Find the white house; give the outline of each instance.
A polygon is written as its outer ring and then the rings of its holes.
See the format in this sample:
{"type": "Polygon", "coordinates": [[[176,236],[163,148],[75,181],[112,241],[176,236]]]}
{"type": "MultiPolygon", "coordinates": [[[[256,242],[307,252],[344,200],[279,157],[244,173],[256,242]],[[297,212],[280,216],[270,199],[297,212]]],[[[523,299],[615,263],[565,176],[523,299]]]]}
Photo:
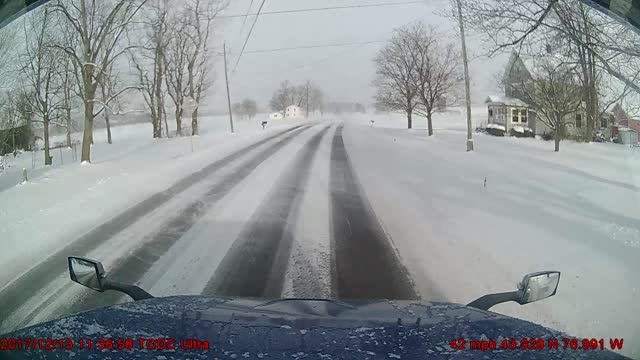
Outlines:
{"type": "Polygon", "coordinates": [[[287,107],[285,113],[285,117],[288,118],[296,118],[303,117],[303,111],[301,107],[294,105],[290,105],[292,106],[287,107]]]}
{"type": "Polygon", "coordinates": [[[503,97],[492,95],[485,100],[488,110],[488,124],[494,124],[494,126],[498,126],[502,131],[509,132],[515,127],[529,128],[531,124],[530,113],[528,105],[522,101],[516,98],[503,97]]]}
{"type": "Polygon", "coordinates": [[[269,115],[269,119],[274,120],[282,119],[282,114],[278,112],[274,112],[269,115]]]}
{"type": "MultiPolygon", "coordinates": [[[[539,56],[526,56],[513,52],[505,69],[503,77],[503,85],[505,89],[505,97],[489,96],[485,102],[488,106],[489,118],[489,124],[494,123],[505,127],[508,133],[513,127],[530,127],[536,135],[551,134],[552,130],[542,121],[538,119],[539,115],[522,100],[524,88],[528,86],[535,86],[536,82],[545,80],[546,75],[542,64],[548,63],[561,64],[566,60],[561,56],[547,53],[539,56]],[[504,119],[500,115],[507,115],[504,119]]],[[[584,107],[575,112],[566,115],[564,120],[567,126],[567,131],[569,135],[576,137],[582,136],[586,126],[586,115],[584,107]]]]}

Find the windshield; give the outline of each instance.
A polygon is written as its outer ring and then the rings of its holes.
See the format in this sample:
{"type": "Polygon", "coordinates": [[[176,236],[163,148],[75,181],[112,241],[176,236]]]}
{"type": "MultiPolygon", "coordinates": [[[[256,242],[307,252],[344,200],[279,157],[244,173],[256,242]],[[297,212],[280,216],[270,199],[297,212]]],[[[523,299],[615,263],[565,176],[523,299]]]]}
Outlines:
{"type": "Polygon", "coordinates": [[[589,339],[625,338],[621,354],[640,357],[640,315],[640,213],[638,205],[640,160],[640,36],[636,27],[638,9],[569,0],[391,1],[357,0],[107,0],[53,0],[24,4],[19,1],[0,8],[0,276],[0,333],[131,299],[113,291],[96,292],[69,281],[67,256],[79,256],[102,261],[110,280],[139,286],[155,296],[190,295],[272,298],[381,299],[437,301],[465,304],[486,294],[513,291],[523,275],[540,271],[562,272],[555,296],[524,306],[512,302],[496,306],[491,310],[589,339]]]}

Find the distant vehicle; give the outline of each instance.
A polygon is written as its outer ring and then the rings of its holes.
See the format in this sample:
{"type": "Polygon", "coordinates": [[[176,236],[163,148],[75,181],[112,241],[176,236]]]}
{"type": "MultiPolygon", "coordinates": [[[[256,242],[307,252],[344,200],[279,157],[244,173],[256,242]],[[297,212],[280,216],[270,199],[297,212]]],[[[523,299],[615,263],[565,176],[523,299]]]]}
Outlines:
{"type": "MultiPolygon", "coordinates": [[[[233,358],[300,358],[307,356],[326,358],[380,358],[389,359],[436,358],[510,358],[524,356],[531,358],[561,357],[571,350],[563,350],[563,339],[573,339],[568,335],[528,322],[487,311],[493,306],[510,300],[523,305],[556,295],[561,272],[547,271],[525,275],[516,291],[485,295],[466,305],[420,301],[362,300],[345,302],[325,299],[252,299],[181,296],[157,298],[137,286],[115,282],[107,278],[101,262],[81,257],[68,257],[69,274],[73,281],[97,291],[114,290],[129,295],[135,302],[89,311],[27,328],[4,336],[13,339],[34,338],[55,339],[54,351],[37,352],[39,358],[105,359],[121,355],[130,358],[199,358],[203,356],[233,358]]],[[[595,350],[570,352],[572,358],[593,358],[595,350]]],[[[597,357],[612,359],[624,357],[605,349],[598,350],[597,357]]],[[[31,349],[8,353],[10,358],[21,358],[35,354],[31,349]]],[[[582,341],[572,340],[575,346],[584,346],[582,341]]]]}

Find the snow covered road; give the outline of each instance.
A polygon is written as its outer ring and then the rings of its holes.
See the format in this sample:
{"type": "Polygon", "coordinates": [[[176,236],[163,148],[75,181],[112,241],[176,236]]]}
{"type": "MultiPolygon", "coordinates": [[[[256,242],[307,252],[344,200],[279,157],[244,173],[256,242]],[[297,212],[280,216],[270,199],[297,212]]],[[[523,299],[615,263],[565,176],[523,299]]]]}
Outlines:
{"type": "Polygon", "coordinates": [[[100,294],[86,290],[68,281],[65,258],[71,254],[99,259],[107,266],[110,278],[117,281],[136,283],[150,290],[154,295],[191,294],[270,297],[295,296],[322,297],[415,299],[419,297],[408,274],[384,234],[353,173],[342,138],[343,125],[337,122],[293,127],[232,153],[181,180],[173,186],[124,211],[68,245],[13,281],[0,292],[1,314],[0,331],[4,332],[68,314],[125,301],[119,294],[111,292],[100,294]],[[298,223],[299,218],[330,225],[319,244],[313,241],[314,235],[298,223]],[[330,184],[326,192],[307,197],[307,184],[313,183],[310,177],[330,184]],[[316,197],[327,197],[331,212],[319,213],[313,203],[316,197]],[[330,161],[330,172],[317,172],[315,161],[324,157],[330,161]],[[309,257],[319,255],[312,261],[305,260],[307,270],[291,271],[290,263],[301,267],[299,256],[309,257]],[[331,151],[320,145],[329,141],[331,151]]]}
{"type": "Polygon", "coordinates": [[[577,336],[628,339],[622,353],[636,357],[640,355],[640,331],[633,319],[640,318],[639,292],[640,218],[637,213],[639,183],[634,172],[640,168],[633,154],[608,145],[564,144],[563,153],[553,154],[542,141],[476,136],[477,151],[464,153],[464,132],[438,129],[434,138],[426,138],[423,131],[379,127],[383,119],[370,126],[369,118],[355,116],[288,127],[258,137],[224,154],[167,188],[95,224],[95,228],[15,278],[0,290],[0,333],[75,312],[129,300],[115,293],[95,293],[69,281],[66,266],[66,255],[85,256],[101,260],[112,280],[135,283],[156,296],[191,294],[268,297],[363,298],[418,299],[464,303],[491,292],[511,291],[525,273],[544,270],[562,271],[559,292],[552,298],[525,306],[503,304],[492,310],[539,323],[577,336]],[[612,160],[595,165],[597,156],[612,160]]]}

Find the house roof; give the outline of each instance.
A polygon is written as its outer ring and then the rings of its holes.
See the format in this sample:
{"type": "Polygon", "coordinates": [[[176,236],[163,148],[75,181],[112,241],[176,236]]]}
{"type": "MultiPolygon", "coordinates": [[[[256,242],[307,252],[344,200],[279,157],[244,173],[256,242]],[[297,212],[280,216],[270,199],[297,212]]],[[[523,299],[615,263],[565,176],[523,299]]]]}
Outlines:
{"type": "Polygon", "coordinates": [[[547,76],[545,68],[546,65],[559,66],[563,64],[574,64],[575,61],[563,55],[557,54],[549,54],[545,53],[541,55],[531,55],[519,54],[513,51],[512,56],[513,60],[511,64],[518,59],[519,59],[524,67],[533,80],[543,79],[547,76]]]}
{"type": "Polygon", "coordinates": [[[525,102],[521,100],[516,98],[512,98],[504,96],[493,95],[489,95],[485,101],[485,103],[489,103],[500,104],[516,106],[529,106],[525,102]]]}

